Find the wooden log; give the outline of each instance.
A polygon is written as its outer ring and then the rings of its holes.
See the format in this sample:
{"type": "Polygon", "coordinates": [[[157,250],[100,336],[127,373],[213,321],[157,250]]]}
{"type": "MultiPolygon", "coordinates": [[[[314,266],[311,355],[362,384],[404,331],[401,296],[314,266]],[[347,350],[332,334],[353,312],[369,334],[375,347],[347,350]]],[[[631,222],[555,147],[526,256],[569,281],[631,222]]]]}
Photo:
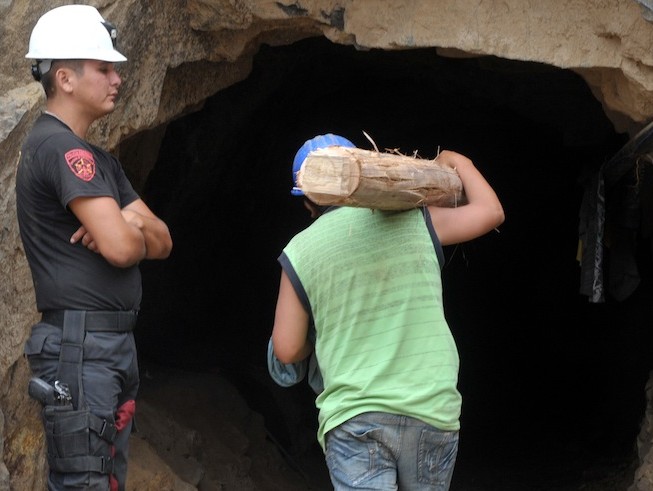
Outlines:
{"type": "Polygon", "coordinates": [[[455,170],[442,166],[436,161],[387,152],[382,152],[336,146],[311,151],[304,161],[297,175],[297,185],[310,200],[320,205],[329,205],[363,207],[387,210],[403,210],[425,205],[452,207],[464,204],[465,200],[462,183],[455,170]]]}

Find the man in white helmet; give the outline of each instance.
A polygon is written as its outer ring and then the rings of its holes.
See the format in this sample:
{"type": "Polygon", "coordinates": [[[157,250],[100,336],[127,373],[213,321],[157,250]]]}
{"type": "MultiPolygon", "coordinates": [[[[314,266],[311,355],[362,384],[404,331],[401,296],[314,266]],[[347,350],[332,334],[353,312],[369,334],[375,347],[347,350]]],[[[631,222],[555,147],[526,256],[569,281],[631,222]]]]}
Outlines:
{"type": "Polygon", "coordinates": [[[152,212],[131,186],[118,160],[108,152],[86,141],[87,130],[94,121],[114,110],[121,82],[114,64],[127,60],[116,48],[116,30],[93,6],[69,5],[50,10],[39,19],[32,32],[26,57],[33,60],[32,74],[45,88],[47,109],[37,120],[22,146],[16,179],[17,213],[21,237],[33,278],[37,309],[43,316],[34,326],[24,348],[33,374],[29,392],[43,403],[43,420],[48,453],[48,490],[124,490],[127,471],[128,439],[131,431],[139,378],[133,330],[143,291],[138,263],[145,259],[164,259],[171,253],[172,241],[167,225],[152,212]]]}

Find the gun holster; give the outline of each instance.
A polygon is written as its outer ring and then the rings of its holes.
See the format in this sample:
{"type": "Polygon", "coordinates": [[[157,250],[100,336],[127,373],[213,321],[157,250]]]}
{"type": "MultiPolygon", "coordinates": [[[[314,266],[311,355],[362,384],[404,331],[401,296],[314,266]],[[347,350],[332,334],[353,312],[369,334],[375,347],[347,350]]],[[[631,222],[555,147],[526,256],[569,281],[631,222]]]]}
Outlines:
{"type": "Polygon", "coordinates": [[[29,382],[28,389],[28,394],[33,398],[40,402],[44,406],[57,404],[57,399],[54,387],[38,377],[32,377],[29,382]]]}

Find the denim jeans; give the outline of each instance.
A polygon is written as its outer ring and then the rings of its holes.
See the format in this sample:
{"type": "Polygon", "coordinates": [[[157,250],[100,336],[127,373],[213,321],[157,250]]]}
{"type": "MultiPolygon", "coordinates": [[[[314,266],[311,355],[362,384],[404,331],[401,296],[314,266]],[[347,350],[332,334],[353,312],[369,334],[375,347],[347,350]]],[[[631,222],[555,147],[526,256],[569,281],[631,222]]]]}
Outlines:
{"type": "Polygon", "coordinates": [[[414,491],[418,490],[445,491],[449,489],[457,456],[459,431],[443,431],[414,418],[379,412],[368,412],[354,417],[328,432],[326,436],[326,460],[334,490],[338,491],[363,489],[377,491],[393,490],[414,491]]]}

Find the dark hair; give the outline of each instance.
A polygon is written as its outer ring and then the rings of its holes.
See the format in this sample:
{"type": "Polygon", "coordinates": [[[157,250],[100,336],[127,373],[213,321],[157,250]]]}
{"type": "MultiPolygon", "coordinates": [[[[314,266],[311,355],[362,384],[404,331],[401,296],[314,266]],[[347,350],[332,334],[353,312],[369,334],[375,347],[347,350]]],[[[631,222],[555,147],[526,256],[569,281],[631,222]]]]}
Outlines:
{"type": "Polygon", "coordinates": [[[50,69],[45,73],[41,75],[41,83],[45,91],[46,97],[54,96],[55,90],[54,74],[58,68],[69,68],[75,71],[79,75],[83,75],[84,65],[83,60],[52,60],[50,69]]]}

